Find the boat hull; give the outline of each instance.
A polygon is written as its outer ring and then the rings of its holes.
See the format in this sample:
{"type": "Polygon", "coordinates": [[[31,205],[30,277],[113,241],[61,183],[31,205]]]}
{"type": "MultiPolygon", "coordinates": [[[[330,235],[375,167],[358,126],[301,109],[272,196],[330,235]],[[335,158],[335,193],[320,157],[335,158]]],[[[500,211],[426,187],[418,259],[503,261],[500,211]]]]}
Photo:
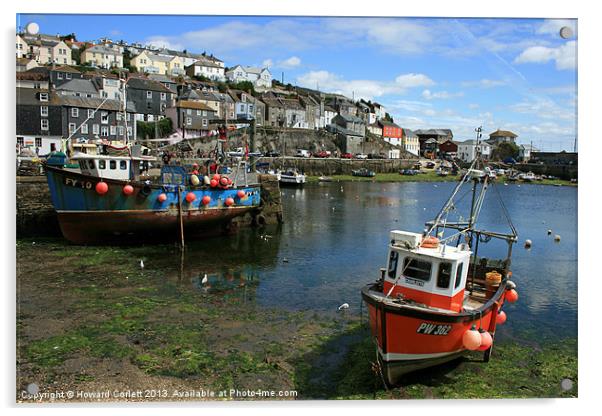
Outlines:
{"type": "Polygon", "coordinates": [[[390,385],[397,385],[405,374],[434,366],[456,359],[466,353],[462,340],[464,333],[474,325],[481,327],[493,334],[495,333],[495,316],[503,303],[504,283],[490,300],[477,310],[455,313],[443,313],[401,304],[393,305],[390,299],[386,300],[375,284],[368,285],[362,289],[362,298],[368,305],[371,334],[377,345],[379,360],[385,381],[390,385]]]}
{"type": "Polygon", "coordinates": [[[86,244],[116,241],[150,240],[155,241],[179,240],[181,227],[185,235],[199,237],[213,235],[225,231],[231,219],[257,209],[260,204],[260,189],[258,185],[226,189],[186,186],[165,186],[140,182],[132,182],[104,179],[109,191],[100,196],[95,189],[96,184],[102,180],[99,178],[57,168],[47,167],[47,175],[50,192],[63,236],[70,241],[79,244],[86,244]],[[122,190],[126,184],[132,185],[133,192],[127,196],[122,190]],[[210,197],[210,204],[204,205],[201,200],[206,196],[210,197]],[[185,197],[191,192],[195,199],[188,203],[185,197]],[[234,202],[230,207],[224,202],[230,197],[234,202]],[[160,194],[165,194],[165,202],[159,199],[160,194]],[[244,196],[239,198],[238,191],[243,191],[244,196]]]}

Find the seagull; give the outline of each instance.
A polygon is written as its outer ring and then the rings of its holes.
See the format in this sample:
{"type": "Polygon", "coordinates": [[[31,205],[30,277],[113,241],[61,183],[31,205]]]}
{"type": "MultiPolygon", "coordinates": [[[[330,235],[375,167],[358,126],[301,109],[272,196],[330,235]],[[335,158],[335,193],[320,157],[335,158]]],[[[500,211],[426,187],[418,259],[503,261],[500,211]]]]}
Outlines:
{"type": "Polygon", "coordinates": [[[208,278],[207,274],[204,274],[204,276],[201,282],[202,284],[206,284],[208,280],[208,278]]]}
{"type": "Polygon", "coordinates": [[[340,310],[344,310],[349,308],[349,304],[348,303],[344,303],[338,307],[339,312],[340,310]]]}
{"type": "Polygon", "coordinates": [[[144,269],[142,268],[144,268],[144,264],[143,260],[140,260],[140,268],[144,269]]]}
{"type": "Polygon", "coordinates": [[[288,259],[287,258],[283,258],[283,262],[286,263],[288,263],[288,259]]]}

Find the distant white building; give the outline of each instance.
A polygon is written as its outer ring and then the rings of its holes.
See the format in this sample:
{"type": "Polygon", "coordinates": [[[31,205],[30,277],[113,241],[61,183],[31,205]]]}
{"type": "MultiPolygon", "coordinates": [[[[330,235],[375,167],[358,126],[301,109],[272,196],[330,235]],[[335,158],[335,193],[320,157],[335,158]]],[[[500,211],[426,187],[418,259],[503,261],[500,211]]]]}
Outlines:
{"type": "Polygon", "coordinates": [[[222,62],[221,65],[213,59],[202,57],[191,65],[186,68],[186,72],[190,77],[197,76],[203,76],[214,81],[218,81],[222,82],[226,79],[225,73],[225,69],[222,62]]]}
{"type": "Polygon", "coordinates": [[[262,68],[237,65],[225,73],[227,79],[232,82],[237,82],[248,81],[252,82],[255,87],[266,88],[270,88],[272,85],[272,75],[268,68],[262,68]]]}
{"type": "MultiPolygon", "coordinates": [[[[458,143],[458,158],[467,163],[471,162],[475,159],[477,150],[477,144],[476,140],[469,140],[458,143]]],[[[491,155],[491,145],[486,142],[481,141],[479,145],[481,154],[484,159],[489,159],[491,155]]]]}
{"type": "Polygon", "coordinates": [[[535,152],[539,152],[540,150],[534,146],[533,146],[529,144],[525,145],[520,145],[519,148],[519,159],[523,161],[529,161],[531,157],[531,153],[535,152]]]}

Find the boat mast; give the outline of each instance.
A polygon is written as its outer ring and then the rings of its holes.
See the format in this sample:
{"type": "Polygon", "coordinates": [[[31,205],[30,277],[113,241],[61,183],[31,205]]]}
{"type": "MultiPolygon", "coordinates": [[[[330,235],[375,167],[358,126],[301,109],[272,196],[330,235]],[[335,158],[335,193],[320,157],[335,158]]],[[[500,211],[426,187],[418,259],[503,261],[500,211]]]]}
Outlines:
{"type": "MultiPolygon", "coordinates": [[[[472,230],[475,220],[474,216],[475,216],[476,189],[477,188],[478,178],[474,177],[473,180],[472,195],[471,206],[471,210],[469,219],[468,228],[472,230]]],[[[482,126],[475,129],[476,134],[475,155],[475,167],[477,167],[480,159],[480,140],[482,136],[482,126]]]]}
{"type": "Polygon", "coordinates": [[[126,87],[126,83],[128,82],[120,77],[120,81],[122,89],[122,109],[124,124],[124,142],[127,146],[129,142],[128,138],[127,113],[127,108],[126,87]]]}

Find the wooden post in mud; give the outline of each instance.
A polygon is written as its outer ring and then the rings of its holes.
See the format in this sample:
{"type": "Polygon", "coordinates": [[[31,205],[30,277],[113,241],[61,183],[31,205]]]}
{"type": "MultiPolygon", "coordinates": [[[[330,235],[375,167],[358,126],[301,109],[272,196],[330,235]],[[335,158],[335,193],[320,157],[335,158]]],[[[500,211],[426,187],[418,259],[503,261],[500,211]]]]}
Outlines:
{"type": "Polygon", "coordinates": [[[181,190],[182,192],[181,186],[178,186],[178,213],[179,219],[180,233],[180,237],[181,249],[184,249],[184,244],[185,246],[184,239],[183,219],[182,208],[182,199],[181,190]]]}

